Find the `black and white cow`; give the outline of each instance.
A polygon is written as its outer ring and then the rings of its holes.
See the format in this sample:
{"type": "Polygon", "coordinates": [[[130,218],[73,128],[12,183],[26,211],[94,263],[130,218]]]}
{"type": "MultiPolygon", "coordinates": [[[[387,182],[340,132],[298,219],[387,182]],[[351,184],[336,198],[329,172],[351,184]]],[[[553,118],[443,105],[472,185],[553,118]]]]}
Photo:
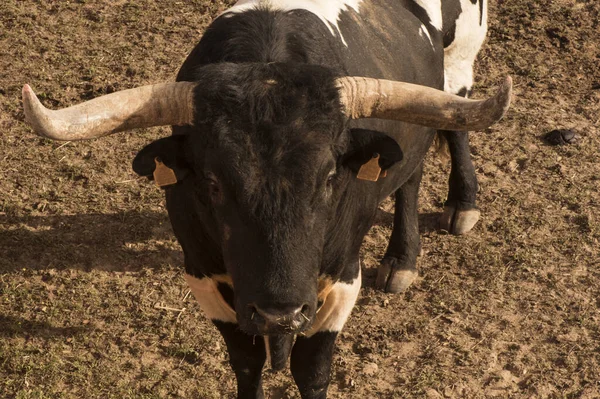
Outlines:
{"type": "Polygon", "coordinates": [[[262,371],[268,357],[275,370],[284,367],[291,355],[291,371],[303,398],[326,398],[334,343],[352,309],[361,285],[359,247],[371,224],[380,201],[395,192],[396,207],[393,232],[377,278],[377,287],[390,292],[401,292],[413,281],[418,250],[417,198],[424,157],[438,129],[447,139],[452,157],[450,191],[442,222],[445,228],[459,234],[470,229],[479,216],[475,206],[476,180],[469,156],[466,130],[482,129],[499,119],[508,107],[511,83],[508,78],[496,96],[483,102],[463,99],[471,91],[473,62],[486,33],[486,0],[269,0],[242,0],[215,20],[183,64],[176,83],[153,85],[111,94],[63,110],[49,111],[41,105],[28,85],[23,90],[26,119],[38,133],[57,140],[87,139],[144,126],[173,125],[173,135],[152,143],[139,152],[132,166],[138,174],[152,176],[165,190],[168,212],[176,235],[184,251],[186,279],[202,309],[220,331],[228,347],[240,398],[263,398],[262,371]]]}

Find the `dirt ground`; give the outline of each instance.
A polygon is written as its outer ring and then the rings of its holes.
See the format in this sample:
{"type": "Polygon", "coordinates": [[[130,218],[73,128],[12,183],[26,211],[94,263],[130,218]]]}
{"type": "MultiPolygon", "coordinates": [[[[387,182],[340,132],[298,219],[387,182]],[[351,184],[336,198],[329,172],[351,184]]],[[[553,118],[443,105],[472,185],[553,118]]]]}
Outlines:
{"type": "MultiPolygon", "coordinates": [[[[167,129],[148,129],[91,142],[56,143],[35,136],[22,122],[20,91],[23,84],[30,83],[47,106],[61,107],[120,89],[170,80],[209,22],[232,2],[197,0],[97,1],[3,0],[0,13],[0,398],[232,398],[235,384],[222,340],[189,295],[182,276],[182,256],[170,229],[160,190],[134,175],[129,164],[138,150],[151,141],[168,133],[167,129]]],[[[445,196],[449,162],[430,155],[421,190],[420,220],[424,252],[419,261],[420,278],[406,294],[393,296],[373,290],[375,268],[384,251],[391,227],[388,202],[363,245],[364,287],[335,354],[330,398],[600,398],[600,131],[600,3],[596,0],[491,1],[489,39],[478,61],[476,95],[488,94],[508,73],[515,78],[515,102],[508,116],[494,127],[472,135],[472,152],[481,185],[479,201],[483,219],[469,235],[457,238],[435,229],[445,196]],[[543,133],[558,128],[574,129],[581,138],[574,144],[552,147],[542,140],[543,133]]],[[[289,373],[265,373],[265,386],[269,398],[300,398],[289,373]]]]}

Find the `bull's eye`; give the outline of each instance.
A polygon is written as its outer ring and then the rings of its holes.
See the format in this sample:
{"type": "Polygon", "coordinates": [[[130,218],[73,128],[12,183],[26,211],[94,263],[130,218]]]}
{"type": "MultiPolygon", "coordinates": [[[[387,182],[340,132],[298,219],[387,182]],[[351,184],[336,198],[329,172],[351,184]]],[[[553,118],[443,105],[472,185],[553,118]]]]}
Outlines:
{"type": "Polygon", "coordinates": [[[336,176],[336,169],[332,169],[334,170],[331,170],[329,174],[328,173],[327,182],[328,186],[332,185],[333,182],[336,176]]]}
{"type": "Polygon", "coordinates": [[[213,180],[209,180],[208,183],[209,189],[211,193],[217,193],[221,190],[220,189],[218,184],[219,183],[213,180]]]}
{"type": "Polygon", "coordinates": [[[333,184],[335,180],[336,174],[336,169],[334,168],[328,175],[326,184],[325,193],[326,198],[328,198],[331,196],[333,189],[333,184]]]}
{"type": "Polygon", "coordinates": [[[219,182],[215,176],[211,173],[210,173],[206,175],[206,180],[208,188],[209,193],[210,195],[213,200],[217,200],[220,198],[221,190],[219,182]]]}

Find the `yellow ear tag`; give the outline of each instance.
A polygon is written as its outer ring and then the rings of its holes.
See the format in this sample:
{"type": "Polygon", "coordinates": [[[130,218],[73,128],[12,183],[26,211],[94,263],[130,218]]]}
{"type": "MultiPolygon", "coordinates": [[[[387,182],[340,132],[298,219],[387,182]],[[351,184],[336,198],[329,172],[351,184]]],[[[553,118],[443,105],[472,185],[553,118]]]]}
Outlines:
{"type": "Polygon", "coordinates": [[[158,187],[162,187],[170,185],[177,183],[177,178],[174,171],[163,163],[157,156],[155,160],[156,167],[153,173],[155,183],[158,187]]]}
{"type": "Polygon", "coordinates": [[[379,178],[381,174],[381,168],[379,165],[379,161],[380,155],[376,152],[369,161],[362,165],[358,172],[357,177],[358,179],[376,182],[379,178]]]}

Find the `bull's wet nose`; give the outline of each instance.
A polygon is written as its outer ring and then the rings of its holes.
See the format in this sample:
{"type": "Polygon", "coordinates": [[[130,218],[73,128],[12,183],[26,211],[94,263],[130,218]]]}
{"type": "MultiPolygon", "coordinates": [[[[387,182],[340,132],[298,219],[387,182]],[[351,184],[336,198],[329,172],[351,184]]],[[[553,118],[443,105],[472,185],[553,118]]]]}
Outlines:
{"type": "Polygon", "coordinates": [[[251,309],[252,313],[251,320],[256,326],[267,333],[289,333],[296,332],[303,329],[310,321],[310,314],[311,310],[309,305],[305,304],[301,306],[291,306],[262,308],[252,304],[251,309]]]}

